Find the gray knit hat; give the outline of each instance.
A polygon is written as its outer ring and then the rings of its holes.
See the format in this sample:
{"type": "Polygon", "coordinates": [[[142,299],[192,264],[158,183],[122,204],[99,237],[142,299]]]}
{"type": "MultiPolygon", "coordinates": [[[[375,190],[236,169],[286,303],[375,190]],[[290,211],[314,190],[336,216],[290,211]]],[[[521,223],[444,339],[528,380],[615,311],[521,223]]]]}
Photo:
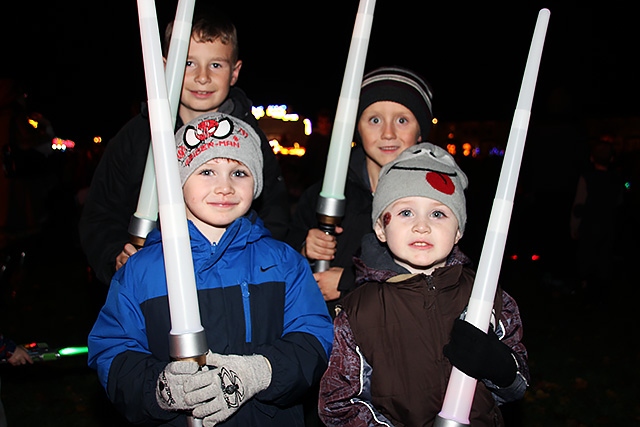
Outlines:
{"type": "Polygon", "coordinates": [[[263,158],[260,138],[250,125],[239,119],[223,113],[208,113],[200,116],[181,127],[176,135],[176,146],[182,187],[190,175],[201,165],[214,158],[226,158],[241,162],[248,167],[254,179],[254,199],[260,195],[263,185],[263,158]]]}
{"type": "Polygon", "coordinates": [[[405,68],[395,66],[391,67],[381,67],[364,74],[361,86],[357,115],[357,121],[365,109],[372,104],[379,101],[392,101],[404,105],[413,112],[419,124],[422,138],[424,142],[429,134],[433,117],[432,100],[432,91],[428,83],[416,73],[405,68]]]}
{"type": "Polygon", "coordinates": [[[372,212],[372,221],[374,225],[377,219],[389,205],[401,198],[418,196],[430,198],[438,201],[449,207],[457,218],[460,232],[464,233],[466,218],[466,204],[464,192],[468,184],[467,176],[459,167],[452,156],[445,149],[430,143],[421,143],[406,149],[393,161],[387,164],[381,169],[377,186],[373,199],[372,212]]]}

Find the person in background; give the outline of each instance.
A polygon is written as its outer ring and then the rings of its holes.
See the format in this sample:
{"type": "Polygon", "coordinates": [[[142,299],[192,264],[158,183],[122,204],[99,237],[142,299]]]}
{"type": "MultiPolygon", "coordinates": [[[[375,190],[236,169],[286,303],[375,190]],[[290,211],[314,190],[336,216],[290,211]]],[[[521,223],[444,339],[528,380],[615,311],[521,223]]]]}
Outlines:
{"type": "MultiPolygon", "coordinates": [[[[16,366],[28,364],[33,364],[33,361],[24,346],[18,345],[13,341],[6,338],[0,333],[0,361],[5,361],[11,365],[16,366]]],[[[1,400],[0,401],[0,427],[7,427],[7,422],[5,410],[1,400]]],[[[0,380],[0,393],[1,391],[1,378],[0,380]]]]}
{"type": "Polygon", "coordinates": [[[249,124],[224,113],[212,113],[201,116],[186,124],[176,135],[177,154],[184,197],[202,326],[207,339],[206,368],[200,369],[196,361],[171,360],[169,341],[171,326],[161,230],[152,230],[144,244],[113,277],[106,301],[90,333],[88,341],[88,364],[97,371],[100,381],[114,405],[133,424],[185,426],[187,410],[205,426],[303,426],[302,396],[318,382],[326,367],[333,337],[331,318],[306,260],[288,245],[272,237],[250,205],[263,189],[260,137],[249,124]]]}
{"type": "Polygon", "coordinates": [[[616,243],[621,231],[621,225],[618,221],[610,220],[603,221],[602,214],[605,208],[610,218],[619,218],[622,214],[625,187],[622,177],[613,166],[615,154],[611,144],[604,141],[597,141],[591,147],[589,164],[579,177],[571,212],[570,225],[571,238],[576,242],[576,262],[578,278],[580,282],[580,292],[584,292],[588,298],[602,302],[606,301],[611,291],[616,243]]]}
{"type": "MultiPolygon", "coordinates": [[[[254,201],[254,208],[275,238],[284,239],[290,219],[290,210],[287,193],[280,166],[265,136],[251,112],[252,102],[240,88],[236,87],[242,65],[239,55],[238,40],[235,25],[217,8],[213,10],[196,6],[175,129],[179,129],[183,124],[204,113],[220,111],[237,117],[250,124],[260,137],[264,166],[263,174],[264,190],[262,195],[254,201]]],[[[108,284],[115,271],[138,249],[131,244],[128,230],[131,217],[136,211],[151,138],[148,111],[145,104],[140,113],[128,122],[109,143],[96,169],[83,207],[79,224],[80,241],[88,262],[100,282],[108,284]]],[[[173,27],[171,22],[166,29],[163,52],[167,56],[173,27]]]]}
{"type": "Polygon", "coordinates": [[[442,407],[452,366],[478,380],[470,415],[470,426],[504,426],[499,405],[522,398],[528,385],[529,373],[526,349],[522,342],[522,326],[519,309],[514,299],[498,287],[492,310],[491,323],[487,334],[464,320],[476,273],[469,266],[470,261],[457,246],[464,233],[467,215],[464,191],[468,184],[467,177],[447,151],[430,143],[421,143],[409,148],[382,168],[373,200],[371,219],[375,232],[363,237],[361,256],[356,261],[359,286],[342,300],[342,309],[334,320],[334,342],[328,368],[320,383],[319,416],[327,426],[432,426],[442,407]]]}
{"type": "Polygon", "coordinates": [[[406,148],[424,140],[429,133],[433,116],[431,88],[427,82],[414,71],[401,67],[393,66],[378,68],[367,73],[363,77],[357,113],[356,145],[350,154],[345,191],[345,212],[340,224],[335,228],[336,234],[331,236],[319,229],[316,210],[323,182],[317,182],[304,191],[297,204],[286,241],[301,253],[313,264],[315,260],[331,260],[330,270],[313,273],[333,316],[340,297],[345,295],[355,287],[355,275],[352,258],[358,251],[362,236],[372,231],[370,220],[372,196],[376,189],[380,169],[406,148]]]}
{"type": "Polygon", "coordinates": [[[28,97],[19,79],[3,78],[0,81],[0,157],[2,170],[0,174],[0,248],[7,246],[32,246],[51,218],[49,199],[58,179],[53,170],[51,143],[54,136],[54,130],[49,120],[40,113],[32,110],[27,101],[28,97]]]}

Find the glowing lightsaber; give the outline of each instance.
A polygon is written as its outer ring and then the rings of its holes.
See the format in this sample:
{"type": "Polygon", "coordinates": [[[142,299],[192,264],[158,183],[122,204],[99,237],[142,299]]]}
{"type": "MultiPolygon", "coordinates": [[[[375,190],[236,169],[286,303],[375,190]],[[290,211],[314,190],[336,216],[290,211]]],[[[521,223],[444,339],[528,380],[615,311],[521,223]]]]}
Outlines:
{"type": "MultiPolygon", "coordinates": [[[[527,133],[536,81],[550,13],[549,9],[540,9],[538,16],[524,74],[521,88],[508,140],[501,172],[475,280],[471,295],[465,320],[485,332],[488,330],[509,226],[515,191],[527,133]]],[[[454,367],[451,373],[442,409],[434,423],[434,427],[468,426],[470,413],[477,380],[466,375],[454,367]]]]}
{"type": "MultiPolygon", "coordinates": [[[[186,61],[190,39],[193,13],[196,0],[180,0],[177,7],[166,64],[166,78],[171,117],[172,128],[174,128],[178,109],[186,61]]],[[[138,247],[143,246],[149,232],[156,227],[158,215],[158,201],[153,154],[153,146],[150,144],[136,212],[132,215],[128,230],[131,243],[138,247]]]]}
{"type": "MultiPolygon", "coordinates": [[[[83,355],[88,353],[88,349],[86,346],[72,347],[66,347],[55,350],[56,349],[50,349],[47,343],[39,342],[32,342],[23,345],[27,352],[34,362],[49,361],[57,360],[63,357],[83,355]]],[[[6,359],[0,359],[0,364],[4,364],[8,363],[6,359]]]]}
{"type": "MultiPolygon", "coordinates": [[[[165,79],[154,0],[138,0],[138,8],[150,121],[154,164],[156,175],[159,211],[163,238],[162,238],[171,322],[171,330],[169,336],[169,347],[171,357],[178,360],[191,359],[196,360],[201,366],[205,364],[205,355],[208,349],[205,333],[200,321],[199,308],[186,214],[176,156],[173,126],[175,115],[171,113],[165,79]]],[[[202,427],[202,420],[188,415],[187,422],[190,427],[202,427]]]]}
{"type": "MultiPolygon", "coordinates": [[[[373,18],[375,0],[361,0],[358,9],[340,95],[337,107],[331,138],[323,183],[316,211],[320,229],[331,234],[344,215],[345,205],[344,191],[347,174],[348,163],[354,131],[360,92],[373,18]]],[[[329,261],[323,260],[317,260],[313,269],[317,272],[326,271],[329,267],[329,261]]]]}
{"type": "Polygon", "coordinates": [[[193,264],[185,208],[179,176],[171,114],[167,93],[159,37],[154,0],[138,0],[139,16],[153,149],[157,183],[159,208],[168,292],[172,328],[170,333],[171,355],[176,358],[189,358],[202,355],[207,351],[206,341],[200,319],[193,264]]]}

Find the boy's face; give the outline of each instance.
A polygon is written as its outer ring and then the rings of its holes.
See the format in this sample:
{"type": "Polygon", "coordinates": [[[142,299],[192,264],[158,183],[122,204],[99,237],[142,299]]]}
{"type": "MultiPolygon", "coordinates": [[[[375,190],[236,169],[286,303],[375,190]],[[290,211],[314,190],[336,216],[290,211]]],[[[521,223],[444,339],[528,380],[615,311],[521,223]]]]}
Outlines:
{"type": "Polygon", "coordinates": [[[373,227],[380,242],[386,242],[396,263],[406,268],[413,273],[420,273],[431,274],[435,268],[444,266],[447,257],[461,237],[457,219],[451,210],[445,205],[435,200],[424,197],[406,197],[396,201],[386,208],[373,227]]]}
{"type": "Polygon", "coordinates": [[[241,163],[234,160],[215,158],[205,163],[195,170],[187,179],[183,187],[184,198],[187,210],[187,217],[212,241],[217,242],[224,231],[234,220],[246,214],[249,210],[253,200],[254,186],[254,179],[248,167],[241,163]]]}
{"type": "Polygon", "coordinates": [[[233,49],[230,44],[225,45],[218,40],[211,42],[196,42],[192,37],[190,41],[182,90],[179,111],[180,116],[185,123],[203,114],[217,111],[228,95],[230,88],[236,83],[243,61],[232,62],[233,49]]]}
{"type": "Polygon", "coordinates": [[[405,149],[416,144],[421,141],[419,124],[413,113],[404,105],[390,101],[378,101],[367,107],[360,116],[357,126],[368,161],[372,161],[380,168],[396,158],[405,149]]]}

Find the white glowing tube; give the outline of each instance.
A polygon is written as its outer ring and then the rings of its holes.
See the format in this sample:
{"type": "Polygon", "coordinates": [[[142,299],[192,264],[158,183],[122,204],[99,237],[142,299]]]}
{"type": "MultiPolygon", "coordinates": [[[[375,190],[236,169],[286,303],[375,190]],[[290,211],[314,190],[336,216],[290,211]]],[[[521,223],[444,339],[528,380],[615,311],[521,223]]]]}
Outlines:
{"type": "MultiPolygon", "coordinates": [[[[182,85],[191,32],[192,17],[195,4],[195,0],[180,0],[178,4],[166,64],[166,79],[171,116],[172,130],[174,126],[179,104],[182,85]]],[[[135,224],[129,232],[143,240],[158,219],[158,201],[153,154],[153,145],[150,145],[136,211],[133,216],[142,221],[141,225],[135,224]]]]}
{"type": "Polygon", "coordinates": [[[138,0],[138,8],[148,102],[155,167],[157,175],[158,202],[163,239],[163,245],[171,320],[171,335],[195,333],[203,330],[200,320],[193,263],[191,253],[185,208],[179,176],[178,164],[176,158],[172,116],[167,93],[154,0],[138,0]]]}
{"type": "Polygon", "coordinates": [[[356,18],[341,91],[337,107],[328,155],[322,189],[320,196],[325,198],[344,199],[344,191],[346,180],[348,163],[355,125],[360,92],[373,18],[373,12],[375,5],[375,0],[361,0],[356,18]]]}
{"type": "Polygon", "coordinates": [[[180,0],[177,7],[176,16],[174,20],[171,40],[167,56],[166,69],[166,77],[169,103],[172,115],[172,122],[174,126],[179,105],[187,55],[191,36],[191,30],[195,0],[180,0]]]}
{"type": "MultiPolygon", "coordinates": [[[[521,88],[508,140],[495,199],[492,208],[487,231],[465,320],[484,331],[488,331],[507,235],[523,151],[526,137],[537,76],[550,13],[548,9],[542,9],[539,13],[528,57],[521,88]]],[[[469,425],[469,417],[477,381],[454,368],[451,374],[443,406],[438,417],[465,425],[469,425]]],[[[445,422],[439,425],[452,425],[445,422]]]]}
{"type": "Polygon", "coordinates": [[[140,193],[136,210],[133,216],[137,219],[143,221],[144,226],[130,226],[129,233],[141,239],[145,239],[149,231],[153,229],[158,217],[158,199],[155,178],[155,170],[153,162],[153,154],[152,145],[150,145],[148,152],[140,193]]]}

